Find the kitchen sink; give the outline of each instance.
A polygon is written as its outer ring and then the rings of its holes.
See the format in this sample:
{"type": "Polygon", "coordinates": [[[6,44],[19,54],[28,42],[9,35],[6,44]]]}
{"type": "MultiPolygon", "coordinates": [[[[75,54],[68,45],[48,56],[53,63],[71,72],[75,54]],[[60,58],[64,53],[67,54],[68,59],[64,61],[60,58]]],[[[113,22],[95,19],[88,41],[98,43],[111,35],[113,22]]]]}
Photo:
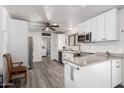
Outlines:
{"type": "Polygon", "coordinates": [[[85,52],[79,52],[81,53],[76,53],[75,52],[74,57],[81,57],[91,55],[95,53],[85,52]]]}

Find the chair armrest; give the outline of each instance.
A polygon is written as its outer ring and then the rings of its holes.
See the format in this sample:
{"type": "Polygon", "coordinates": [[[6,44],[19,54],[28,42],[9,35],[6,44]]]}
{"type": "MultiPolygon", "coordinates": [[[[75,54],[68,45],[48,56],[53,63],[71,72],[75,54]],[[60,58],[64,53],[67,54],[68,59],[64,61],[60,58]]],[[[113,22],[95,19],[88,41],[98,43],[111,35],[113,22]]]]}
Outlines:
{"type": "Polygon", "coordinates": [[[13,63],[13,65],[21,66],[23,63],[24,62],[17,62],[13,63]]]}

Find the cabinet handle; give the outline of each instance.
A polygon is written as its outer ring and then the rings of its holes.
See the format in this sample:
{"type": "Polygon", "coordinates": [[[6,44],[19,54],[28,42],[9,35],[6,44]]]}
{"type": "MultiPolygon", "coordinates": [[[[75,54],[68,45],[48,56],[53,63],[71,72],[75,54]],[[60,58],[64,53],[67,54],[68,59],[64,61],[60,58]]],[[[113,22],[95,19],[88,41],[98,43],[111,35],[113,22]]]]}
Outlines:
{"type": "Polygon", "coordinates": [[[78,67],[77,70],[80,70],[78,67]]]}
{"type": "MultiPolygon", "coordinates": [[[[80,68],[78,67],[75,68],[78,70],[80,70],[80,68]]],[[[67,63],[65,63],[65,64],[71,66],[67,63]]]]}
{"type": "Polygon", "coordinates": [[[119,61],[116,61],[116,63],[119,63],[119,61]]]}
{"type": "Polygon", "coordinates": [[[116,68],[119,68],[121,66],[116,66],[116,68]]]}

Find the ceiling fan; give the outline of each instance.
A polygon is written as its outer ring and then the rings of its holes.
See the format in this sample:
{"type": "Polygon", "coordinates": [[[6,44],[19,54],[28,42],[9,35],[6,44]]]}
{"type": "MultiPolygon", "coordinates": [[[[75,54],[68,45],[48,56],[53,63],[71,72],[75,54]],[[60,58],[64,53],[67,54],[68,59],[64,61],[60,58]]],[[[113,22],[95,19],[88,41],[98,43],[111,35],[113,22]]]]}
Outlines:
{"type": "Polygon", "coordinates": [[[49,22],[42,22],[42,26],[41,27],[43,31],[50,29],[53,31],[56,31],[56,29],[54,29],[59,27],[59,25],[54,23],[55,24],[53,24],[49,22]]]}

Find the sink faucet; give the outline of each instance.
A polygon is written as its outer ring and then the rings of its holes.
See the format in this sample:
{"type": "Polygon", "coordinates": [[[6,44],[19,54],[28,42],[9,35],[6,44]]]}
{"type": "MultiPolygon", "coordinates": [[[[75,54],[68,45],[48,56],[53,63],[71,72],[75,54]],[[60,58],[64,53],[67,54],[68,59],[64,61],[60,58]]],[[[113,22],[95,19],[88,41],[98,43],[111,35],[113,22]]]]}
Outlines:
{"type": "Polygon", "coordinates": [[[110,56],[110,52],[108,51],[106,51],[106,55],[109,57],[110,56]]]}

